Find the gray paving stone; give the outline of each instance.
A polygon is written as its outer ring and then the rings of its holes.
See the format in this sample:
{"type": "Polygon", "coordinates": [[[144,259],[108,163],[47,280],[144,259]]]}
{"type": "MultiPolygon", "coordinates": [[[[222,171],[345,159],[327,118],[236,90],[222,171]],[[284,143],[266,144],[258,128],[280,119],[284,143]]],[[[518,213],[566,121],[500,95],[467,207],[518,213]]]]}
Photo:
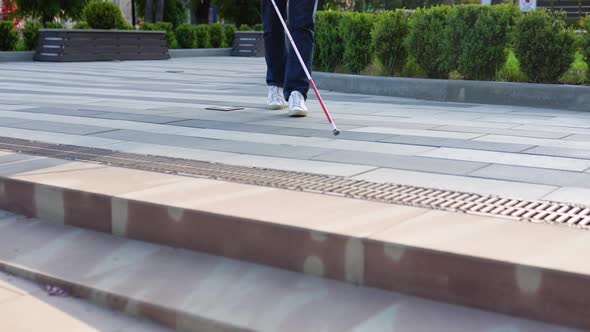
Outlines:
{"type": "Polygon", "coordinates": [[[292,146],[224,140],[218,140],[195,137],[177,135],[161,134],[127,130],[120,130],[93,135],[92,136],[133,142],[149,143],[163,145],[219,151],[280,157],[299,159],[309,159],[315,156],[332,151],[332,150],[313,147],[292,146]]]}
{"type": "Polygon", "coordinates": [[[18,110],[19,112],[30,113],[50,114],[59,115],[77,116],[84,117],[99,114],[104,112],[99,111],[87,110],[81,110],[72,108],[71,104],[70,107],[38,107],[21,110],[18,110]]]}
{"type": "Polygon", "coordinates": [[[585,128],[581,128],[562,126],[540,125],[523,125],[512,128],[516,130],[540,131],[546,131],[546,132],[550,131],[569,134],[575,134],[590,135],[590,129],[585,128]]]}
{"type": "Polygon", "coordinates": [[[522,152],[529,154],[543,155],[552,156],[564,157],[584,159],[590,159],[590,149],[569,149],[565,148],[545,147],[535,147],[522,152]]]}
{"type": "Polygon", "coordinates": [[[432,137],[445,138],[468,139],[473,139],[482,136],[482,134],[463,133],[429,130],[407,129],[390,128],[382,127],[362,127],[364,128],[353,129],[353,131],[359,132],[374,133],[378,133],[396,135],[406,135],[413,136],[432,137]]]}
{"type": "Polygon", "coordinates": [[[8,125],[20,123],[29,121],[30,120],[16,118],[4,117],[0,117],[0,125],[8,125]]]}
{"type": "Polygon", "coordinates": [[[579,141],[590,142],[590,135],[574,134],[563,139],[567,140],[574,141],[579,141]]]}
{"type": "Polygon", "coordinates": [[[196,128],[216,129],[237,131],[250,132],[257,132],[268,133],[277,131],[279,135],[281,131],[288,128],[278,128],[274,126],[269,126],[250,124],[231,122],[215,121],[207,120],[193,119],[191,120],[183,120],[181,121],[168,123],[169,125],[176,126],[196,128]]]}
{"type": "Polygon", "coordinates": [[[590,188],[568,187],[564,187],[556,190],[543,197],[544,200],[560,202],[566,202],[576,204],[581,204],[585,205],[590,206],[590,188]]]}
{"type": "Polygon", "coordinates": [[[24,129],[6,127],[2,127],[0,130],[0,136],[50,143],[60,144],[77,145],[87,147],[98,147],[102,148],[111,144],[120,143],[121,141],[103,138],[89,136],[75,135],[59,133],[39,131],[24,129]]]}
{"type": "Polygon", "coordinates": [[[486,166],[486,163],[449,160],[423,157],[409,156],[392,155],[380,153],[343,151],[336,151],[329,153],[320,155],[312,159],[317,160],[376,166],[396,169],[418,171],[446,174],[464,175],[486,166]]]}
{"type": "Polygon", "coordinates": [[[586,173],[545,169],[517,166],[501,165],[491,165],[468,174],[471,176],[511,181],[541,184],[562,187],[579,187],[590,188],[590,173],[586,173]]]}
{"type": "Polygon", "coordinates": [[[18,162],[30,160],[38,158],[40,158],[36,156],[10,152],[0,151],[0,165],[3,165],[18,162]]]}
{"type": "Polygon", "coordinates": [[[506,197],[535,200],[540,198],[557,189],[557,187],[553,186],[542,185],[477,178],[473,177],[430,173],[391,169],[387,168],[381,168],[359,175],[353,178],[382,183],[391,183],[405,185],[410,185],[447,190],[460,191],[485,195],[496,195],[506,197]]]}
{"type": "MultiPolygon", "coordinates": [[[[284,119],[278,120],[258,121],[254,122],[260,125],[281,127],[294,128],[312,129],[325,130],[331,132],[330,126],[327,122],[323,123],[309,123],[309,121],[297,121],[301,119],[290,119],[286,117],[284,119]]],[[[352,130],[360,127],[356,125],[338,125],[338,127],[341,131],[345,131],[352,130]]]]}
{"type": "Polygon", "coordinates": [[[506,152],[519,152],[533,147],[534,145],[507,143],[481,142],[469,140],[448,138],[439,138],[415,136],[392,136],[381,141],[385,142],[403,144],[422,145],[436,147],[444,147],[461,148],[477,150],[497,151],[506,152]]]}
{"type": "Polygon", "coordinates": [[[57,166],[64,165],[72,161],[58,159],[39,157],[33,157],[26,159],[19,162],[9,163],[0,165],[0,176],[10,176],[26,172],[30,172],[44,169],[57,166]]]}
{"type": "Polygon", "coordinates": [[[85,135],[113,130],[115,130],[111,128],[94,126],[75,124],[54,122],[44,121],[34,121],[22,122],[10,124],[6,124],[5,126],[17,128],[60,133],[79,135],[85,135]]]}
{"type": "Polygon", "coordinates": [[[443,126],[432,129],[433,130],[447,131],[454,132],[476,133],[487,134],[506,135],[539,138],[562,138],[567,136],[570,134],[564,133],[554,132],[536,131],[520,130],[512,128],[513,129],[503,129],[497,128],[479,127],[457,126],[443,126]]]}
{"type": "Polygon", "coordinates": [[[498,135],[488,135],[474,139],[475,141],[486,142],[509,143],[519,142],[521,144],[527,144],[537,146],[552,147],[570,149],[570,148],[585,149],[590,149],[590,142],[582,141],[571,141],[560,139],[549,139],[535,138],[521,137],[498,135]]]}
{"type": "Polygon", "coordinates": [[[427,151],[419,154],[419,156],[457,160],[474,161],[488,163],[513,165],[542,168],[555,169],[574,171],[584,171],[590,169],[590,160],[556,157],[551,156],[533,155],[501,152],[464,149],[446,148],[438,148],[438,149],[427,151]]]}
{"type": "MultiPolygon", "coordinates": [[[[297,128],[280,128],[274,127],[273,131],[269,132],[273,134],[293,136],[310,137],[335,138],[332,133],[326,130],[313,129],[297,128]]],[[[347,140],[364,141],[384,141],[392,135],[382,134],[364,133],[348,131],[341,131],[341,135],[338,136],[337,139],[347,140]]]]}
{"type": "Polygon", "coordinates": [[[159,124],[163,124],[171,122],[179,121],[179,118],[166,116],[156,115],[130,114],[126,113],[114,112],[109,113],[102,113],[87,115],[88,117],[95,118],[107,119],[120,120],[142,122],[159,124]]]}

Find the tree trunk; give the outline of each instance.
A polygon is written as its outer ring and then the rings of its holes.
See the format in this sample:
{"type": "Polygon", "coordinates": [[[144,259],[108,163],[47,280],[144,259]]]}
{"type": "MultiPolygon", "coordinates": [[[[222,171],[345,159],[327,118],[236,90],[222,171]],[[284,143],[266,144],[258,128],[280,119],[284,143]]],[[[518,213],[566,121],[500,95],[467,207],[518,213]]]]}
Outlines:
{"type": "Polygon", "coordinates": [[[146,0],[145,11],[145,22],[148,23],[152,23],[153,21],[153,0],[146,0]]]}
{"type": "Polygon", "coordinates": [[[196,22],[199,24],[208,24],[209,22],[209,13],[211,0],[199,0],[199,2],[196,6],[195,11],[194,9],[195,13],[196,22]]]}
{"type": "Polygon", "coordinates": [[[164,14],[165,8],[165,0],[157,0],[156,20],[156,22],[160,22],[163,21],[164,14]]]}

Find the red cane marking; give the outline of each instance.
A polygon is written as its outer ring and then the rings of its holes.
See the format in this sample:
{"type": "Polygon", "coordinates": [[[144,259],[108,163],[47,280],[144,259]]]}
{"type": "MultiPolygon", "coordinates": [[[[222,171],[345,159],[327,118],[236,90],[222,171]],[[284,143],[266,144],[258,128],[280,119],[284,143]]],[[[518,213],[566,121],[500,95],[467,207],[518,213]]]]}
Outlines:
{"type": "Polygon", "coordinates": [[[333,124],[333,121],[327,109],[315,84],[313,80],[313,79],[310,78],[309,81],[316,95],[325,114],[328,120],[331,125],[333,124]]]}

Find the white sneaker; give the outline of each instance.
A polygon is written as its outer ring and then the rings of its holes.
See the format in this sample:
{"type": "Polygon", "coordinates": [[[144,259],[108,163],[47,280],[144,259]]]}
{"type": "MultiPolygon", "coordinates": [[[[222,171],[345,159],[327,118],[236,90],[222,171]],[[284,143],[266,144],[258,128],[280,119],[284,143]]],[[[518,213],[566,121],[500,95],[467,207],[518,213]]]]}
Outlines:
{"type": "Polygon", "coordinates": [[[290,94],[289,101],[289,110],[288,115],[291,117],[304,117],[308,115],[308,110],[305,104],[305,100],[302,94],[298,91],[294,91],[290,94]]]}
{"type": "Polygon", "coordinates": [[[269,86],[269,88],[268,97],[266,102],[267,104],[267,108],[271,110],[279,110],[284,108],[288,105],[287,104],[281,92],[279,87],[275,86],[269,86]]]}

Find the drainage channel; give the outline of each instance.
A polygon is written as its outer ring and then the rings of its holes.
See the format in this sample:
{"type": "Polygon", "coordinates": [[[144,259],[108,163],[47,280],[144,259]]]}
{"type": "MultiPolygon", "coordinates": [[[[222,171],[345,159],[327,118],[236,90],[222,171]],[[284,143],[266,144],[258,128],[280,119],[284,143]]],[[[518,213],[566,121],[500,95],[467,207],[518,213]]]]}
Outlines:
{"type": "Polygon", "coordinates": [[[496,217],[522,221],[565,225],[586,229],[590,228],[590,207],[580,205],[543,201],[535,201],[482,195],[462,192],[392,184],[350,179],[345,177],[321,175],[316,174],[230,165],[201,161],[126,153],[103,149],[78,146],[54,144],[0,137],[0,149],[40,156],[69,160],[95,163],[118,167],[218,180],[322,194],[395,204],[496,217]]]}

